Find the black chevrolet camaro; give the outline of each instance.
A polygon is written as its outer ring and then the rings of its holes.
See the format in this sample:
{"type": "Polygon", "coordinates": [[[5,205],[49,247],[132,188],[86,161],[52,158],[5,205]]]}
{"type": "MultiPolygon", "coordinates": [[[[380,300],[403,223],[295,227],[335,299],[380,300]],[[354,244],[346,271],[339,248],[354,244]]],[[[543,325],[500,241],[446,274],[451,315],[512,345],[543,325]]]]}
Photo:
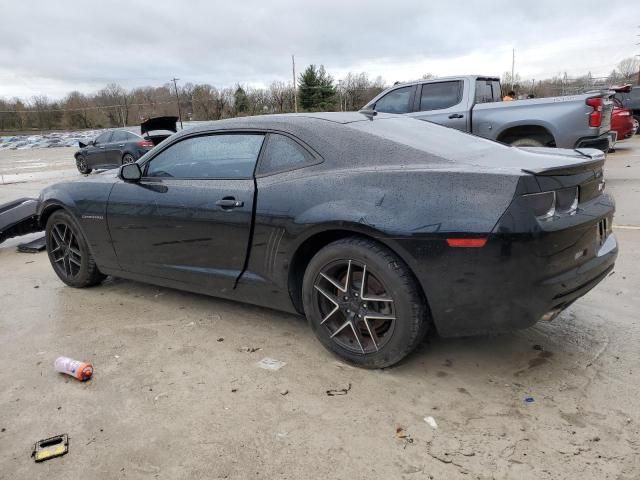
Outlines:
{"type": "Polygon", "coordinates": [[[304,314],[323,345],[351,363],[370,368],[390,366],[410,353],[431,327],[444,336],[466,335],[528,327],[542,319],[549,320],[601,281],[612,270],[618,249],[611,228],[615,202],[604,192],[603,153],[595,150],[518,149],[418,120],[388,114],[328,113],[263,116],[224,120],[181,131],[139,159],[114,171],[51,186],[41,193],[38,210],[40,224],[45,227],[48,254],[56,274],[69,286],[89,287],[112,275],[304,314]]]}

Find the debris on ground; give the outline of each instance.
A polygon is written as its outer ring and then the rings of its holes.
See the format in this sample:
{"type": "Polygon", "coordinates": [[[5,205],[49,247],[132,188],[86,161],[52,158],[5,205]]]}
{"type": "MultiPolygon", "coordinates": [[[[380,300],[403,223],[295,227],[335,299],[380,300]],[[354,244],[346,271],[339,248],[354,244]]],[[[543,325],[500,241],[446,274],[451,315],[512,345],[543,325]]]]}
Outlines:
{"type": "Polygon", "coordinates": [[[32,455],[36,462],[40,462],[64,455],[68,452],[69,440],[67,434],[62,434],[42,440],[35,443],[33,448],[32,455]]]}
{"type": "Polygon", "coordinates": [[[408,444],[413,444],[414,440],[406,431],[403,427],[399,426],[396,429],[396,437],[404,442],[404,447],[405,449],[408,444]]]}
{"type": "Polygon", "coordinates": [[[438,429],[438,426],[436,420],[431,416],[426,416],[428,417],[424,417],[424,421],[431,427],[434,429],[438,429]]]}
{"type": "Polygon", "coordinates": [[[158,401],[159,399],[164,397],[168,398],[168,393],[164,392],[163,392],[154,397],[154,401],[158,401]]]}
{"type": "Polygon", "coordinates": [[[75,360],[68,357],[60,356],[54,361],[54,367],[56,371],[72,376],[81,381],[89,380],[92,376],[93,372],[93,366],[91,363],[75,360]]]}
{"type": "Polygon", "coordinates": [[[544,351],[544,350],[543,346],[539,345],[540,344],[536,344],[531,347],[535,350],[540,351],[544,351]]]}
{"type": "Polygon", "coordinates": [[[46,242],[44,234],[43,236],[36,239],[30,242],[22,243],[17,246],[17,250],[22,253],[37,253],[46,249],[46,242]]]}
{"type": "Polygon", "coordinates": [[[289,392],[289,390],[285,389],[283,390],[282,391],[281,389],[280,394],[283,396],[287,395],[289,392]]]}
{"type": "Polygon", "coordinates": [[[277,371],[278,370],[286,365],[286,363],[276,359],[266,357],[255,364],[260,368],[273,371],[277,371]]]}
{"type": "Polygon", "coordinates": [[[527,403],[533,403],[535,401],[533,397],[527,397],[523,400],[527,403]]]}
{"type": "Polygon", "coordinates": [[[224,338],[223,337],[219,337],[217,340],[217,342],[223,342],[224,340],[224,338]]]}
{"type": "Polygon", "coordinates": [[[331,389],[326,391],[327,396],[334,396],[347,395],[347,394],[351,389],[352,385],[353,384],[349,383],[346,388],[336,389],[331,389]]]}
{"type": "Polygon", "coordinates": [[[253,347],[243,346],[245,347],[241,347],[237,350],[240,352],[253,353],[263,349],[260,347],[253,347]]]}

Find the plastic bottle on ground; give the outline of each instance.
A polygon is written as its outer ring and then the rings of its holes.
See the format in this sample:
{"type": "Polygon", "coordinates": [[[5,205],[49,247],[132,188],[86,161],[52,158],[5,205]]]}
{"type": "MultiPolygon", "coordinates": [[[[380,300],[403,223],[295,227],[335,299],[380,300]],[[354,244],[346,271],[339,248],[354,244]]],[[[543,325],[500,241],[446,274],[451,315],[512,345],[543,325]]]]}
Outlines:
{"type": "Polygon", "coordinates": [[[78,361],[67,357],[62,356],[55,359],[54,367],[56,371],[70,375],[81,381],[89,380],[92,376],[93,372],[93,367],[91,363],[78,361]]]}

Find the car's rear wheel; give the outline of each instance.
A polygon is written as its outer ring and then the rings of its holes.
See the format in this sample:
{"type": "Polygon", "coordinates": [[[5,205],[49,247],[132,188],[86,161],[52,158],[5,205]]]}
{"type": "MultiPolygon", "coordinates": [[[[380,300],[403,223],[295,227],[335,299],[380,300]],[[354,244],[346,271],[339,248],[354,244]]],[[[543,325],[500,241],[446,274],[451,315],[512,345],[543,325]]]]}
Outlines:
{"type": "Polygon", "coordinates": [[[87,174],[91,173],[92,169],[88,168],[86,157],[82,155],[77,155],[76,158],[76,165],[79,172],[83,174],[87,174]]]}
{"type": "Polygon", "coordinates": [[[398,362],[415,349],[426,333],[428,322],[426,303],[414,277],[405,263],[389,249],[371,240],[358,237],[350,237],[328,244],[313,257],[306,270],[303,282],[303,300],[306,316],[317,337],[326,348],[348,362],[366,368],[381,368],[390,366],[398,362]]]}
{"type": "Polygon", "coordinates": [[[68,285],[79,288],[92,286],[101,282],[106,277],[99,270],[89,249],[88,244],[81,230],[70,214],[63,210],[57,210],[49,217],[46,227],[46,242],[47,252],[52,266],[55,272],[62,281],[68,285]]]}
{"type": "Polygon", "coordinates": [[[133,163],[135,162],[135,158],[131,154],[127,153],[124,156],[123,154],[122,162],[123,166],[125,164],[133,163]]]}
{"type": "Polygon", "coordinates": [[[510,145],[518,147],[545,147],[544,143],[540,140],[536,138],[530,137],[522,137],[524,138],[519,138],[510,142],[510,145]]]}

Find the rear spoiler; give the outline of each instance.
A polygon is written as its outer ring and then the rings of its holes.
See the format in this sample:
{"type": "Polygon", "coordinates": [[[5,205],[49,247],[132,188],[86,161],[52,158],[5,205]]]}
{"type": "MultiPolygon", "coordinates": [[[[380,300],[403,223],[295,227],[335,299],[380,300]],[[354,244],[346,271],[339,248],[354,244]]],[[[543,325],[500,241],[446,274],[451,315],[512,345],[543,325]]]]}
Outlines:
{"type": "Polygon", "coordinates": [[[557,176],[572,175],[594,170],[601,169],[605,162],[606,157],[604,152],[596,149],[578,149],[572,150],[579,155],[567,157],[574,160],[574,162],[546,168],[542,167],[538,168],[522,169],[524,172],[541,176],[557,176]],[[581,157],[585,159],[581,161],[577,161],[581,157]]]}
{"type": "Polygon", "coordinates": [[[32,198],[22,198],[17,200],[0,205],[0,243],[10,238],[44,230],[40,226],[37,218],[36,209],[38,201],[32,198]]]}

